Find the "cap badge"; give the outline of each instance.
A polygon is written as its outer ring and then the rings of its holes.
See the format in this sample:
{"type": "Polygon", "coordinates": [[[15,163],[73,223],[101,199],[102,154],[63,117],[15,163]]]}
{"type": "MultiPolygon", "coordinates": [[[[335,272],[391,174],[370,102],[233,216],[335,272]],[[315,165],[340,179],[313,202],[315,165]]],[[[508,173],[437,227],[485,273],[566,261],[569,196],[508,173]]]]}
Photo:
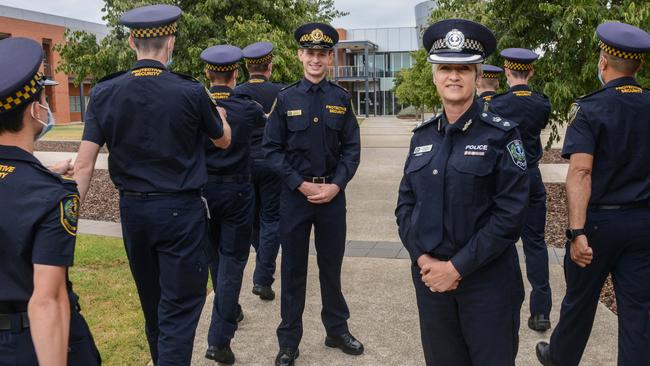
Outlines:
{"type": "Polygon", "coordinates": [[[449,49],[456,50],[462,50],[465,42],[465,37],[463,33],[457,29],[453,29],[446,34],[445,41],[449,49]]]}
{"type": "Polygon", "coordinates": [[[323,32],[319,29],[314,29],[310,34],[311,37],[313,42],[318,43],[320,43],[323,39],[323,32]]]}

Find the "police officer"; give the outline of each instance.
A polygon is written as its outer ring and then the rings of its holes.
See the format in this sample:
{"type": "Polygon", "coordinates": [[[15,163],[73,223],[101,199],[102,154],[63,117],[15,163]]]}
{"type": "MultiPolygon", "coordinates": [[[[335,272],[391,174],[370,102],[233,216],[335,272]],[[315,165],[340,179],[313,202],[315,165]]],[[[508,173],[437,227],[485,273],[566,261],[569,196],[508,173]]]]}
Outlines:
{"type": "Polygon", "coordinates": [[[523,301],[524,291],[515,243],[521,233],[528,196],[525,152],[515,122],[482,110],[482,103],[474,98],[476,81],[480,76],[480,63],[494,51],[496,40],[491,31],[481,24],[461,19],[449,19],[434,23],[423,33],[423,43],[429,52],[428,61],[434,64],[434,83],[443,103],[443,113],[425,122],[415,129],[400,186],[396,214],[400,237],[412,260],[412,274],[419,312],[422,343],[427,365],[468,365],[497,366],[514,365],[518,345],[519,313],[523,301]]]}
{"type": "MultiPolygon", "coordinates": [[[[255,270],[253,276],[253,288],[252,292],[263,300],[273,300],[276,296],[271,286],[274,281],[274,276],[277,256],[280,244],[279,239],[279,217],[281,180],[278,174],[272,170],[265,159],[262,150],[262,140],[264,132],[264,125],[254,128],[251,138],[252,177],[255,193],[254,225],[251,240],[257,253],[255,270]]],[[[273,62],[273,44],[269,42],[256,42],[244,48],[243,53],[250,79],[234,89],[237,93],[249,95],[252,99],[261,104],[266,114],[270,113],[273,103],[279,91],[286,85],[269,81],[272,72],[273,62]]]]}
{"type": "Polygon", "coordinates": [[[530,185],[529,203],[527,211],[525,225],[521,237],[524,249],[527,276],[532,288],[530,296],[530,314],[527,327],[536,331],[545,331],[550,329],[550,314],[552,303],[549,279],[548,252],[544,238],[546,219],[546,192],[538,165],[543,153],[540,135],[548,122],[551,110],[551,106],[546,96],[531,90],[528,84],[534,73],[533,63],[539,56],[532,51],[520,48],[508,48],[499,53],[505,60],[504,64],[506,78],[510,87],[507,92],[495,95],[489,105],[490,111],[516,122],[523,141],[527,162],[530,185]]]}
{"type": "MultiPolygon", "coordinates": [[[[2,200],[0,207],[0,308],[0,366],[26,365],[99,365],[101,361],[88,327],[79,310],[77,299],[68,280],[67,269],[73,262],[79,207],[79,197],[75,182],[47,169],[33,156],[34,142],[50,130],[54,124],[54,119],[43,92],[44,86],[57,84],[45,79],[39,71],[43,58],[42,46],[33,40],[22,38],[8,38],[0,42],[0,196],[2,200]]],[[[68,161],[57,165],[59,173],[71,171],[68,161]]]]}
{"type": "Polygon", "coordinates": [[[304,77],[280,92],[266,128],[263,145],[267,160],[282,177],[280,236],[282,245],[281,322],[277,331],[280,348],[275,365],[292,365],[299,354],[298,348],[302,335],[302,317],[305,301],[310,232],[313,224],[315,231],[315,243],[322,299],[322,319],[327,335],[324,343],[329,347],[337,347],[347,354],[358,355],[364,352],[363,345],[349,333],[347,322],[349,311],[341,289],[340,275],[346,240],[346,205],[344,189],[355,173],[360,161],[360,139],[359,128],[350,102],[352,98],[347,91],[326,79],[328,67],[333,60],[332,48],[338,41],[338,33],[328,24],[310,23],[299,26],[294,35],[300,46],[298,55],[304,69],[304,77]]]}
{"type": "Polygon", "coordinates": [[[120,192],[120,211],[125,247],[144,313],[146,333],[153,362],[157,365],[190,365],[195,330],[205,300],[208,270],[208,257],[205,250],[209,248],[207,210],[199,192],[207,181],[205,154],[202,145],[206,135],[217,145],[224,148],[230,144],[230,130],[226,122],[221,119],[205,88],[196,79],[169,71],[177,26],[181,11],[177,6],[153,5],[134,9],[123,14],[120,23],[132,29],[128,43],[136,52],[138,60],[130,71],[113,74],[103,79],[91,91],[82,142],[75,166],[75,177],[78,181],[82,201],[86,194],[99,148],[105,143],[109,151],[109,172],[112,180],[120,192]]]}
{"type": "Polygon", "coordinates": [[[476,89],[478,96],[484,103],[487,106],[496,92],[499,87],[499,80],[500,76],[503,72],[503,69],[499,67],[487,64],[483,64],[481,68],[482,68],[482,77],[477,81],[476,85],[476,89]]]}
{"type": "Polygon", "coordinates": [[[567,288],[563,302],[559,321],[551,337],[550,345],[544,341],[537,345],[537,356],[543,365],[573,366],[579,364],[591,331],[602,286],[608,274],[612,274],[618,309],[618,366],[650,365],[650,146],[647,141],[650,134],[650,92],[640,87],[634,76],[643,64],[644,54],[650,50],[650,35],[641,29],[624,23],[612,22],[599,25],[596,30],[600,49],[597,71],[603,88],[578,99],[570,110],[568,127],[562,154],[570,160],[566,184],[569,213],[568,242],[564,265],[567,288]]]}
{"type": "Polygon", "coordinates": [[[246,96],[233,93],[242,56],[241,49],[228,45],[217,45],[204,50],[201,55],[201,59],[206,62],[206,75],[211,84],[210,91],[212,97],[227,113],[232,131],[232,143],[227,149],[218,149],[206,136],[205,140],[208,182],[204,189],[204,195],[208,202],[210,210],[210,224],[218,259],[211,264],[211,276],[215,293],[211,322],[208,335],[208,349],[205,357],[225,364],[233,364],[236,360],[230,344],[237,327],[238,319],[243,317],[238,301],[242,283],[243,272],[250,252],[250,239],[253,217],[254,193],[251,181],[250,139],[253,129],[265,128],[266,116],[260,104],[246,96]]]}

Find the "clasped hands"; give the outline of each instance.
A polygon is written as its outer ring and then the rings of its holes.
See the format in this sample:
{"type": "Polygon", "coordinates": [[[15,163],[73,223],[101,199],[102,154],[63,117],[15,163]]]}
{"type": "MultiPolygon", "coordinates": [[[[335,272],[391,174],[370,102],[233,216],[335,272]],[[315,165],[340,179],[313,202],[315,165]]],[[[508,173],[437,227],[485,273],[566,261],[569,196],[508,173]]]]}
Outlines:
{"type": "Polygon", "coordinates": [[[454,290],[458,287],[461,277],[459,273],[454,266],[451,261],[442,261],[433,257],[428,254],[423,254],[418,258],[417,263],[420,268],[421,279],[432,292],[444,292],[454,290]]]}
{"type": "Polygon", "coordinates": [[[306,182],[305,180],[297,189],[307,198],[310,203],[317,204],[322,204],[330,202],[340,191],[340,188],[335,184],[325,184],[306,182]]]}

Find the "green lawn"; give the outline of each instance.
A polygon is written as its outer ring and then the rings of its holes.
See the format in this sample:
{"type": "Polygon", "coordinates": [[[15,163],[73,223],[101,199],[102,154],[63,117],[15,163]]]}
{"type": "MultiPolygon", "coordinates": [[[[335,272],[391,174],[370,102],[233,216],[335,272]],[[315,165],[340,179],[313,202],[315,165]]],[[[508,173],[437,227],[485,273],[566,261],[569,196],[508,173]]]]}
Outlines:
{"type": "Polygon", "coordinates": [[[101,354],[104,365],[146,365],[150,357],[144,331],[144,321],[134,283],[128,265],[122,240],[97,236],[79,235],[75,255],[75,264],[70,270],[70,275],[75,291],[79,295],[83,314],[89,325],[101,354]]]}
{"type": "Polygon", "coordinates": [[[45,135],[44,140],[58,140],[73,141],[77,141],[81,140],[82,135],[83,131],[83,124],[75,124],[73,125],[63,125],[55,126],[45,135]]]}

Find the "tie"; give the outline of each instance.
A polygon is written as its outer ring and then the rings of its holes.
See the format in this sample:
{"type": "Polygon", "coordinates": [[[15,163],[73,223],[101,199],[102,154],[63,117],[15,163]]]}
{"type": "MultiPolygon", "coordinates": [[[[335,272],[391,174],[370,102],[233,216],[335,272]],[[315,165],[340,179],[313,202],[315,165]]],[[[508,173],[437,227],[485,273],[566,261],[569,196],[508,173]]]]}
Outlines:
{"type": "Polygon", "coordinates": [[[310,157],[311,165],[311,173],[315,176],[325,176],[327,173],[326,164],[327,150],[325,141],[326,139],[326,130],[323,124],[321,103],[322,89],[320,84],[315,84],[310,87],[310,96],[311,100],[310,107],[310,124],[309,133],[311,145],[310,157]]]}

